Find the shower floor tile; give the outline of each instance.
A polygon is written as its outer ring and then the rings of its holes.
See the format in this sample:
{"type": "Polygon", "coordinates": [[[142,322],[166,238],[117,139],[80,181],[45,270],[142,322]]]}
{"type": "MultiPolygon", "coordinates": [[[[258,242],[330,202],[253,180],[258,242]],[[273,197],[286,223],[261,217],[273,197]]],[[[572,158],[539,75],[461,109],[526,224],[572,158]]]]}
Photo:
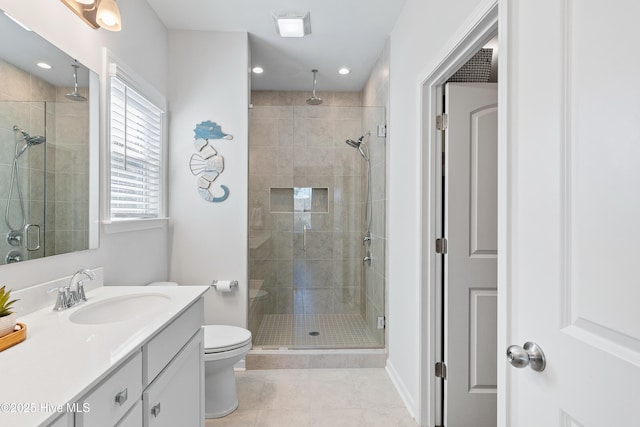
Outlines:
{"type": "Polygon", "coordinates": [[[284,314],[273,314],[264,316],[253,342],[254,347],[322,348],[364,348],[379,347],[380,343],[368,333],[366,325],[361,316],[357,314],[318,314],[306,315],[284,314]]]}

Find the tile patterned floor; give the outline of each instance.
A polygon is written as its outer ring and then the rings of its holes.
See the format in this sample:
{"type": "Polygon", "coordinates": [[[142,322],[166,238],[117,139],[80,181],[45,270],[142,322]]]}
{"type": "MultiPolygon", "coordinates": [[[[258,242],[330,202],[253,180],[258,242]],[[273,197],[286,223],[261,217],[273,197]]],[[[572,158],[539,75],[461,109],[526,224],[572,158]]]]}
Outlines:
{"type": "Polygon", "coordinates": [[[307,370],[250,370],[236,373],[238,387],[239,407],[235,412],[224,418],[206,421],[204,427],[417,427],[416,423],[408,413],[386,373],[385,369],[311,369],[307,370]]]}
{"type": "Polygon", "coordinates": [[[380,343],[368,333],[366,325],[359,314],[315,314],[307,315],[285,314],[274,314],[272,315],[264,315],[258,331],[253,343],[254,347],[264,347],[313,348],[371,348],[379,347],[380,343]],[[310,335],[311,332],[317,332],[319,335],[310,335]]]}

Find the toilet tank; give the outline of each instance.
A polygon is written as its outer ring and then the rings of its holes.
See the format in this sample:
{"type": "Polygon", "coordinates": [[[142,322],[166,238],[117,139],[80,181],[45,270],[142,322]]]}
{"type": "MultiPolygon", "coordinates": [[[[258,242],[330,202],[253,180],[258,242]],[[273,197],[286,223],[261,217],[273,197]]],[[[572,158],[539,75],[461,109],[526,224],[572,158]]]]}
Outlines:
{"type": "Polygon", "coordinates": [[[149,286],[178,286],[178,283],[174,282],[170,282],[166,281],[167,282],[152,282],[147,285],[149,286]]]}

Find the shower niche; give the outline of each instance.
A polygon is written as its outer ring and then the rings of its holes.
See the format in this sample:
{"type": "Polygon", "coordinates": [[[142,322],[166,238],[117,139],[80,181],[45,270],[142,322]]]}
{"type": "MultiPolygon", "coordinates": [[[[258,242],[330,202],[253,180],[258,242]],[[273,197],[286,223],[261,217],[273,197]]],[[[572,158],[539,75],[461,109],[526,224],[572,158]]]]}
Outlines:
{"type": "Polygon", "coordinates": [[[270,213],[277,213],[310,212],[319,213],[329,213],[329,205],[328,188],[298,187],[292,188],[270,188],[270,213]]]}

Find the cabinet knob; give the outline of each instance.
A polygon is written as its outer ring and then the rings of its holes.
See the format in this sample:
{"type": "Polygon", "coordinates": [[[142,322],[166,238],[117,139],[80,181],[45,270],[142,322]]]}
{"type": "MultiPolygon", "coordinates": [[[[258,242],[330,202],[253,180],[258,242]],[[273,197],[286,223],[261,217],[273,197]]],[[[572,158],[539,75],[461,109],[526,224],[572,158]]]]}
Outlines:
{"type": "Polygon", "coordinates": [[[128,395],[128,389],[125,388],[124,390],[116,394],[115,398],[115,402],[119,404],[121,406],[127,401],[128,395]]]}
{"type": "Polygon", "coordinates": [[[160,413],[160,409],[161,407],[159,402],[157,405],[153,406],[151,410],[151,414],[155,417],[159,417],[158,416],[160,413]]]}

